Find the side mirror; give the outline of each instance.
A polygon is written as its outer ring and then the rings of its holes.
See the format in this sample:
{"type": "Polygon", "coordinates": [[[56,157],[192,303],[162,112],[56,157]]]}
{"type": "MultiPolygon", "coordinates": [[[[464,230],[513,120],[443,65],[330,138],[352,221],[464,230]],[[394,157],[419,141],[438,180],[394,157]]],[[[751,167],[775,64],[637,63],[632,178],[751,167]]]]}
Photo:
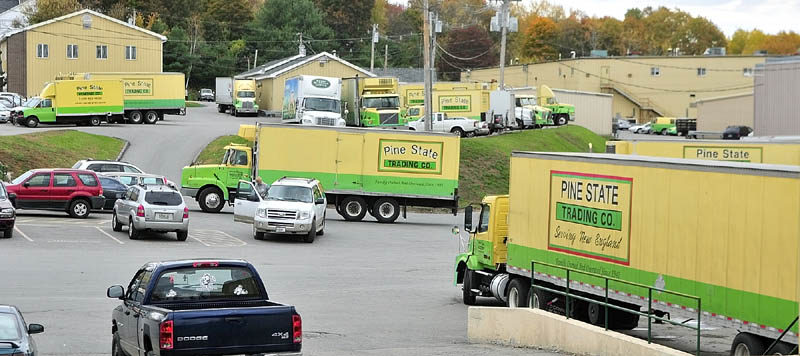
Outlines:
{"type": "Polygon", "coordinates": [[[473,210],[472,206],[466,206],[464,212],[465,215],[464,220],[464,229],[469,232],[473,231],[472,230],[472,218],[473,210]]]}
{"type": "Polygon", "coordinates": [[[28,327],[28,334],[36,334],[44,332],[44,326],[40,324],[30,324],[28,327]]]}
{"type": "Polygon", "coordinates": [[[317,205],[321,205],[326,203],[325,202],[324,198],[317,198],[315,201],[316,206],[317,205]]]}
{"type": "Polygon", "coordinates": [[[120,285],[116,285],[109,287],[107,291],[107,297],[110,298],[119,299],[123,299],[124,293],[124,288],[120,285]]]}
{"type": "Polygon", "coordinates": [[[29,182],[25,182],[24,184],[23,182],[23,187],[27,188],[31,185],[30,184],[29,182]]]}

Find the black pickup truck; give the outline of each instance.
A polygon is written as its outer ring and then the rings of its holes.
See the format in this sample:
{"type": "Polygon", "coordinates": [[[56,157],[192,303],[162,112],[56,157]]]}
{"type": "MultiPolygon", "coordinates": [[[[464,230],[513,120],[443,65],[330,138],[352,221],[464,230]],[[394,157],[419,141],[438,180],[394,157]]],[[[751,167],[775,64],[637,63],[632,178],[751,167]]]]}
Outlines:
{"type": "Polygon", "coordinates": [[[301,355],[302,331],[302,321],[294,307],[270,301],[266,290],[255,268],[248,262],[241,260],[183,260],[148,263],[138,270],[126,289],[120,285],[111,286],[106,293],[109,298],[117,298],[123,301],[112,313],[112,356],[250,355],[301,355]]]}

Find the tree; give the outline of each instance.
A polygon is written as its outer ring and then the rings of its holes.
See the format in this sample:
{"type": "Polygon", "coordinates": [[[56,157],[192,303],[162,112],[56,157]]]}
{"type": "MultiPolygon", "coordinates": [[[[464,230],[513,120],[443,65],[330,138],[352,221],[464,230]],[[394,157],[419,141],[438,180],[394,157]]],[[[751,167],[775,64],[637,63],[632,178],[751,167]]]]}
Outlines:
{"type": "Polygon", "coordinates": [[[383,31],[385,31],[388,23],[387,13],[387,9],[389,5],[387,0],[376,0],[372,10],[371,15],[371,19],[372,23],[378,24],[379,28],[383,31]]]}
{"type": "Polygon", "coordinates": [[[486,29],[479,25],[474,25],[461,29],[450,30],[445,39],[443,47],[445,51],[439,50],[439,55],[436,62],[438,71],[442,78],[449,80],[459,80],[461,71],[468,69],[495,66],[498,62],[498,55],[493,42],[486,29]]]}
{"type": "Polygon", "coordinates": [[[212,41],[242,39],[245,31],[245,27],[239,24],[245,24],[251,21],[253,17],[252,10],[249,6],[248,0],[211,0],[208,3],[202,17],[205,36],[205,39],[212,41]]]}
{"type": "Polygon", "coordinates": [[[767,35],[759,30],[755,29],[748,34],[746,43],[743,50],[742,49],[742,54],[747,55],[751,55],[758,51],[764,50],[764,45],[767,39],[767,35]]]}
{"type": "Polygon", "coordinates": [[[325,24],[323,13],[317,8],[311,0],[270,0],[265,2],[256,14],[254,19],[250,24],[245,39],[247,44],[248,54],[259,49],[259,62],[287,57],[298,53],[299,38],[297,33],[301,33],[310,53],[319,52],[330,49],[331,41],[334,37],[334,31],[325,24]]]}
{"type": "Polygon", "coordinates": [[[707,48],[716,47],[725,47],[727,43],[725,36],[719,28],[707,19],[701,17],[697,17],[689,20],[675,32],[672,40],[676,47],[680,49],[681,53],[687,55],[702,55],[707,48]]]}
{"type": "Polygon", "coordinates": [[[528,59],[536,62],[557,59],[558,50],[553,45],[558,38],[557,27],[554,21],[546,17],[538,17],[533,20],[525,31],[526,37],[523,55],[528,59]]]}
{"type": "Polygon", "coordinates": [[[775,35],[768,36],[763,44],[763,48],[769,54],[783,55],[794,54],[800,49],[800,35],[792,31],[788,32],[782,31],[775,35]]]}
{"type": "MultiPolygon", "coordinates": [[[[22,13],[28,25],[35,24],[72,13],[81,9],[81,4],[76,0],[37,0],[35,4],[26,6],[22,9],[22,13]]],[[[21,28],[23,24],[14,24],[21,28]]]]}
{"type": "MultiPolygon", "coordinates": [[[[372,24],[365,20],[371,18],[372,10],[375,4],[375,0],[313,0],[317,7],[324,15],[322,22],[333,30],[337,37],[344,39],[340,41],[340,52],[350,51],[362,46],[369,48],[369,42],[356,41],[351,39],[371,38],[371,32],[372,24]]],[[[271,0],[266,3],[273,2],[271,0]]]]}
{"type": "Polygon", "coordinates": [[[741,29],[737,29],[733,35],[728,41],[727,52],[729,54],[742,54],[748,38],[749,32],[745,30],[741,29]]]}
{"type": "Polygon", "coordinates": [[[180,72],[185,74],[188,73],[190,67],[196,58],[190,55],[189,44],[189,38],[185,30],[180,27],[173,27],[167,35],[168,40],[164,45],[163,51],[164,71],[169,72],[180,72]]]}

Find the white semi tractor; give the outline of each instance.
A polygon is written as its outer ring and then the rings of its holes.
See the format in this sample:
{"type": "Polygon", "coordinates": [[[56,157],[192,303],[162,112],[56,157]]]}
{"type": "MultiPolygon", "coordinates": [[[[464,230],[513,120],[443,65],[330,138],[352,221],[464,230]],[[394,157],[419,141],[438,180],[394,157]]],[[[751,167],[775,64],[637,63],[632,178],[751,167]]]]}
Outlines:
{"type": "Polygon", "coordinates": [[[326,77],[303,75],[286,79],[284,87],[284,93],[282,109],[282,123],[294,123],[306,125],[339,126],[346,126],[346,121],[342,118],[341,107],[341,79],[326,77]]]}

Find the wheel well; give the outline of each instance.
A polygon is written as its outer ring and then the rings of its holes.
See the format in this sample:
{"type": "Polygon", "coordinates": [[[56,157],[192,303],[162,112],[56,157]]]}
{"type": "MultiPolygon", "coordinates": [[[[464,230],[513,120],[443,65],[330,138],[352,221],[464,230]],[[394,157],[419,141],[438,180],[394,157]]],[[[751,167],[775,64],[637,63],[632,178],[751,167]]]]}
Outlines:
{"type": "Polygon", "coordinates": [[[455,127],[451,128],[450,132],[454,132],[457,129],[463,131],[465,130],[459,126],[453,126],[455,127]]]}
{"type": "Polygon", "coordinates": [[[199,189],[198,192],[197,197],[196,195],[195,200],[199,201],[200,195],[207,189],[214,189],[218,190],[223,194],[223,197],[224,199],[225,191],[220,190],[221,189],[217,186],[213,184],[206,184],[199,189]]]}
{"type": "Polygon", "coordinates": [[[465,276],[466,268],[466,264],[464,261],[460,261],[462,262],[459,262],[457,267],[456,270],[456,284],[460,283],[464,283],[463,282],[465,276]]]}
{"type": "Polygon", "coordinates": [[[76,201],[81,200],[86,201],[84,202],[90,203],[88,198],[83,196],[77,196],[79,197],[75,197],[70,200],[70,205],[76,201]]]}
{"type": "Polygon", "coordinates": [[[112,335],[117,332],[118,328],[116,320],[112,320],[112,335]]]}

